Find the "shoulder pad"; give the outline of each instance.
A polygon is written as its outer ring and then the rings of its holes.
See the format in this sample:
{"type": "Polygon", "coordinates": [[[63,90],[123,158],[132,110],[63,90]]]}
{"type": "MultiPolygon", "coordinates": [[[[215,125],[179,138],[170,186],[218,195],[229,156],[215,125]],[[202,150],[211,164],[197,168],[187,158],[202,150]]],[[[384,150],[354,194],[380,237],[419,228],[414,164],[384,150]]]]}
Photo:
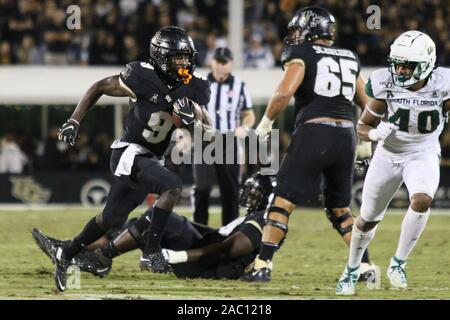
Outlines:
{"type": "Polygon", "coordinates": [[[301,44],[297,45],[285,45],[282,52],[281,56],[281,60],[283,68],[285,64],[294,60],[297,59],[301,61],[305,64],[309,56],[311,46],[308,44],[301,44]]]}
{"type": "Polygon", "coordinates": [[[442,91],[444,96],[450,98],[450,68],[442,67],[437,67],[432,71],[431,76],[431,81],[433,81],[432,86],[433,84],[433,90],[435,90],[442,91]]]}
{"type": "Polygon", "coordinates": [[[387,68],[382,68],[384,69],[379,69],[373,72],[370,76],[365,88],[366,93],[371,97],[377,99],[386,99],[389,91],[395,90],[391,75],[391,74],[387,68]]]}
{"type": "Polygon", "coordinates": [[[127,64],[122,70],[120,74],[121,81],[127,86],[126,90],[127,89],[131,90],[135,95],[144,94],[148,91],[148,86],[155,86],[155,81],[159,81],[159,78],[154,70],[154,68],[150,63],[138,61],[134,61],[127,64]]]}

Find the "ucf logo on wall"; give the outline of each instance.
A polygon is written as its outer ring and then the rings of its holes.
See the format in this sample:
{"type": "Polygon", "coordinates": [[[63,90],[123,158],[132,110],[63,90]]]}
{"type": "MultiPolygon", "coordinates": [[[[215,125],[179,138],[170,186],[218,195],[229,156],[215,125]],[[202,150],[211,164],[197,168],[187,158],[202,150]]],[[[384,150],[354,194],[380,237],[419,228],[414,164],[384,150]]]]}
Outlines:
{"type": "Polygon", "coordinates": [[[11,177],[10,181],[12,184],[12,188],[11,192],[12,196],[20,200],[25,203],[47,203],[51,196],[51,191],[43,187],[32,177],[26,177],[22,176],[20,177],[11,177]]]}

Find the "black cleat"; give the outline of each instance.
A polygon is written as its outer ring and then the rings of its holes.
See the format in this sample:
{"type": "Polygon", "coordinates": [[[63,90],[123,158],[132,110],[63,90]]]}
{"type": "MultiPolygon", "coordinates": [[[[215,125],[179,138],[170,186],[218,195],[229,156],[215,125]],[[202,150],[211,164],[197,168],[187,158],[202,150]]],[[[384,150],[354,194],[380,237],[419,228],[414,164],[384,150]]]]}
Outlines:
{"type": "Polygon", "coordinates": [[[102,278],[108,275],[112,267],[112,259],[107,257],[102,254],[101,250],[95,250],[94,252],[84,251],[80,253],[76,256],[74,260],[74,264],[78,266],[81,271],[89,272],[95,276],[102,278]]]}
{"type": "Polygon", "coordinates": [[[56,265],[54,277],[56,286],[59,291],[65,291],[66,287],[67,277],[67,270],[71,262],[67,260],[65,256],[65,247],[63,246],[59,246],[56,248],[55,259],[55,267],[56,265]]]}
{"type": "Polygon", "coordinates": [[[65,244],[65,242],[55,239],[46,235],[39,230],[40,229],[33,228],[32,231],[32,236],[34,240],[41,250],[51,259],[54,264],[56,260],[55,256],[57,247],[65,244]]]}
{"type": "Polygon", "coordinates": [[[173,272],[173,268],[168,262],[163,255],[163,254],[160,250],[159,252],[152,254],[143,254],[140,259],[140,266],[141,270],[145,270],[156,273],[171,273],[173,272]]]}
{"type": "Polygon", "coordinates": [[[256,270],[257,269],[252,269],[250,272],[246,273],[242,276],[240,278],[241,281],[250,282],[270,282],[271,280],[271,269],[269,268],[264,267],[256,270]]]}

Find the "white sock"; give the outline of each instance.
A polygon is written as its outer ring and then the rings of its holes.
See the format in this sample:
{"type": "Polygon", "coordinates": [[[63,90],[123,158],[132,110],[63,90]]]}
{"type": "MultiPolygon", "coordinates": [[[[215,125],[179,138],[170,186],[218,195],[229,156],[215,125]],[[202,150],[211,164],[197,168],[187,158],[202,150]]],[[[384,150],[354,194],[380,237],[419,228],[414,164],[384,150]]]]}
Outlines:
{"type": "Polygon", "coordinates": [[[376,225],[373,229],[366,232],[363,232],[357,228],[356,223],[354,223],[352,231],[352,235],[350,245],[348,264],[349,268],[355,268],[360,266],[361,261],[362,257],[370,242],[373,239],[376,232],[377,227],[376,225]]]}
{"type": "Polygon", "coordinates": [[[423,213],[415,211],[409,207],[407,212],[404,218],[402,223],[400,237],[397,250],[395,255],[398,259],[403,260],[407,260],[408,257],[418,240],[425,227],[430,213],[429,209],[423,213]]]}

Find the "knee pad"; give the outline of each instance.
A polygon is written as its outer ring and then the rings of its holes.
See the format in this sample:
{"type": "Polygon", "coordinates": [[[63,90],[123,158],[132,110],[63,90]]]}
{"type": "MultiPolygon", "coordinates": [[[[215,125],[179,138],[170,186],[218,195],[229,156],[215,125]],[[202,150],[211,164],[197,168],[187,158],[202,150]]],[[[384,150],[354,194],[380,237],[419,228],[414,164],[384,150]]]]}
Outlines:
{"type": "Polygon", "coordinates": [[[325,212],[327,217],[332,224],[334,229],[336,229],[338,233],[342,236],[352,231],[353,223],[345,227],[342,227],[341,224],[348,219],[352,217],[349,211],[338,217],[335,216],[335,215],[330,208],[325,208],[325,212]]]}
{"type": "Polygon", "coordinates": [[[289,212],[283,208],[274,206],[270,206],[268,210],[264,216],[265,221],[264,219],[266,225],[269,225],[277,228],[284,232],[285,236],[287,234],[288,230],[288,226],[285,224],[276,220],[270,218],[269,215],[271,212],[275,212],[280,213],[288,218],[289,218],[289,212]]]}

